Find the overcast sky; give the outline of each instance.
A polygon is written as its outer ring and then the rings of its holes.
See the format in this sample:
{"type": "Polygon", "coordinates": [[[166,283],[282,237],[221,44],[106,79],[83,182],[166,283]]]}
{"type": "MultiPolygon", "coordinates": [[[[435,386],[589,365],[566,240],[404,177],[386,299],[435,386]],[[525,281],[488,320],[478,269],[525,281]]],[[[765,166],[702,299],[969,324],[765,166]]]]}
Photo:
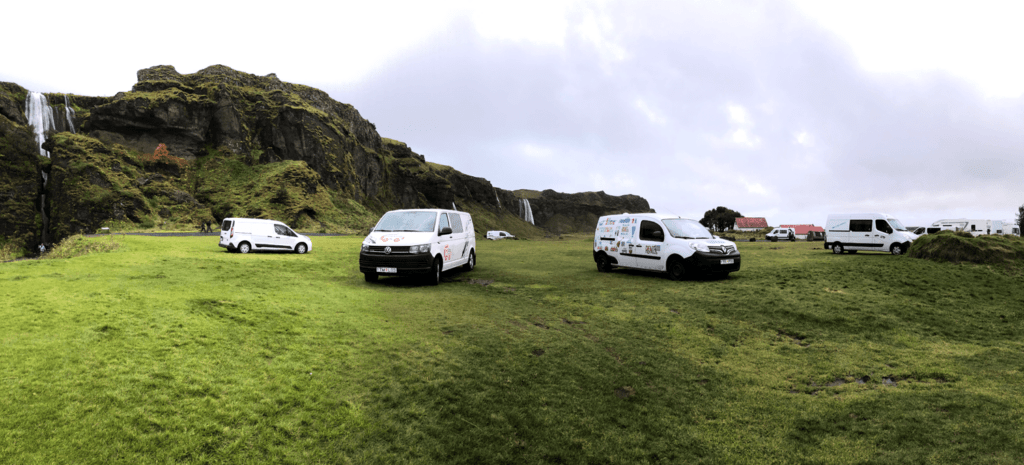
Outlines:
{"type": "Polygon", "coordinates": [[[1024,2],[860,1],[723,1],[313,2],[293,1],[265,6],[248,2],[207,1],[148,5],[136,2],[47,2],[45,10],[25,1],[5,6],[5,38],[16,45],[0,52],[0,78],[39,91],[106,96],[131,89],[139,69],[166,63],[187,74],[214,64],[324,89],[337,101],[353,104],[386,137],[403,141],[428,159],[486,179],[499,188],[642,195],[657,211],[698,218],[720,204],[750,216],[765,216],[770,224],[823,223],[829,212],[879,211],[893,214],[909,225],[926,225],[943,218],[1013,219],[1024,194],[1024,2]]]}

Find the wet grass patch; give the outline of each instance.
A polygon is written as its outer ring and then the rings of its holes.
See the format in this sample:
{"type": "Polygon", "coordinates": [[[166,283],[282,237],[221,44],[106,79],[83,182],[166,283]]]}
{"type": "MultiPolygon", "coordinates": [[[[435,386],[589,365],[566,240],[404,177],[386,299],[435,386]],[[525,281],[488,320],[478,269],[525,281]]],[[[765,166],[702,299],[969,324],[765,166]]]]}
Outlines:
{"type": "Polygon", "coordinates": [[[17,463],[121,462],[414,463],[1015,463],[1024,459],[1024,399],[1018,386],[1024,385],[1024,287],[1020,277],[997,267],[877,254],[833,255],[816,243],[740,243],[744,268],[727,279],[672,281],[654,273],[597,272],[587,241],[479,241],[476,271],[446,273],[439,287],[401,278],[366,284],[357,269],[359,237],[323,237],[310,254],[228,254],[216,246],[216,238],[156,238],[131,236],[116,253],[0,264],[0,456],[17,463]]]}

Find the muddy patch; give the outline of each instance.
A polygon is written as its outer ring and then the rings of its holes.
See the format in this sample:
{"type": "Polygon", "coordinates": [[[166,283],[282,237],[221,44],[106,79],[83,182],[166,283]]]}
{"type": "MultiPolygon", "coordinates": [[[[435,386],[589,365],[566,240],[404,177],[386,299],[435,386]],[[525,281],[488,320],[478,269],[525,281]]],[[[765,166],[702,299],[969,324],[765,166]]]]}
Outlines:
{"type": "Polygon", "coordinates": [[[536,349],[532,351],[532,354],[535,356],[541,356],[545,354],[545,351],[542,349],[536,349]]]}
{"type": "Polygon", "coordinates": [[[615,390],[615,394],[618,398],[623,399],[627,399],[633,396],[635,396],[636,392],[632,387],[628,386],[624,386],[615,390]]]}

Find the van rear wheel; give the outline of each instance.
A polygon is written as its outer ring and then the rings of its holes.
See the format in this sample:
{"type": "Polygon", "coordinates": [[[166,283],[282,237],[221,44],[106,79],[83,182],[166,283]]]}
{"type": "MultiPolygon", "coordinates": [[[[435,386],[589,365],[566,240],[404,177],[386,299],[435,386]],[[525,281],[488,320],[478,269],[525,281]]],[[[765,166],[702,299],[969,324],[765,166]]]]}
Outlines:
{"type": "Polygon", "coordinates": [[[601,252],[596,259],[597,268],[599,272],[607,272],[611,271],[612,267],[609,257],[605,254],[601,252]]]}
{"type": "Polygon", "coordinates": [[[469,258],[467,262],[464,266],[465,271],[470,271],[474,270],[476,264],[475,251],[471,249],[470,253],[469,258]]]}
{"type": "Polygon", "coordinates": [[[250,252],[251,248],[250,244],[246,242],[242,242],[238,247],[237,249],[239,253],[246,254],[250,252]]]}

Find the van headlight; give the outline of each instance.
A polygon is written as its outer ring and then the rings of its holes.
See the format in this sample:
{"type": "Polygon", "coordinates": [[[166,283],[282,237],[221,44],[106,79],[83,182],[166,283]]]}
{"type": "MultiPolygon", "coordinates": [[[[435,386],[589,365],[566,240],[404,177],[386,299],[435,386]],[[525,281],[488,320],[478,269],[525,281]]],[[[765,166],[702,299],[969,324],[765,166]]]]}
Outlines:
{"type": "Polygon", "coordinates": [[[708,253],[710,251],[709,247],[705,244],[703,243],[699,243],[691,242],[690,245],[691,249],[695,250],[696,251],[708,253]]]}
{"type": "Polygon", "coordinates": [[[411,246],[410,249],[410,253],[426,253],[430,251],[430,244],[423,244],[421,245],[411,246]]]}
{"type": "Polygon", "coordinates": [[[369,245],[367,244],[362,244],[361,248],[361,252],[368,252],[369,250],[369,245]]]}

